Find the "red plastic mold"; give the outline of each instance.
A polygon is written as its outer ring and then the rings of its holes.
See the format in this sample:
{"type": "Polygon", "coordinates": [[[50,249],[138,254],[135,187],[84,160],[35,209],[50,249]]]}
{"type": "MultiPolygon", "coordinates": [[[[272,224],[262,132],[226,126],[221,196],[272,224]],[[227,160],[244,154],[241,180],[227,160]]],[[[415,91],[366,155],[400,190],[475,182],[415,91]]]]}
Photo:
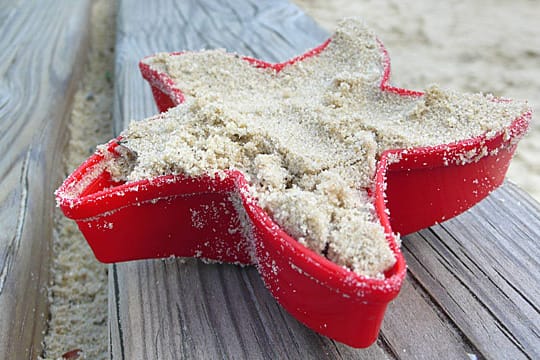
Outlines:
{"type": "MultiPolygon", "coordinates": [[[[390,150],[383,153],[377,165],[375,187],[372,193],[377,213],[397,261],[385,274],[385,279],[366,278],[341,267],[303,246],[280,229],[249,195],[243,173],[229,170],[224,176],[190,178],[170,175],[131,183],[114,183],[105,169],[107,161],[117,155],[115,151],[118,139],[112,140],[106,150],[97,152],[70,175],[56,192],[58,204],[66,216],[75,220],[99,260],[105,263],[175,256],[200,258],[238,264],[255,265],[266,285],[278,302],[296,318],[317,332],[354,347],[367,347],[375,341],[388,303],[397,296],[406,272],[406,265],[393,233],[407,234],[457,215],[474,205],[501,184],[519,138],[525,133],[532,114],[528,111],[518,118],[507,128],[489,139],[484,136],[432,147],[390,150]],[[481,148],[485,150],[480,156],[464,165],[458,160],[481,148]]],[[[156,72],[142,61],[140,65],[143,76],[148,80],[160,112],[184,102],[183,94],[166,74],[156,72]]],[[[419,92],[389,86],[390,62],[386,51],[381,43],[384,59],[384,75],[380,85],[381,90],[414,97],[423,95],[419,92]]],[[[329,40],[320,46],[285,63],[272,64],[251,58],[243,58],[257,67],[270,67],[278,71],[288,65],[319,53],[329,44],[329,40]]]]}

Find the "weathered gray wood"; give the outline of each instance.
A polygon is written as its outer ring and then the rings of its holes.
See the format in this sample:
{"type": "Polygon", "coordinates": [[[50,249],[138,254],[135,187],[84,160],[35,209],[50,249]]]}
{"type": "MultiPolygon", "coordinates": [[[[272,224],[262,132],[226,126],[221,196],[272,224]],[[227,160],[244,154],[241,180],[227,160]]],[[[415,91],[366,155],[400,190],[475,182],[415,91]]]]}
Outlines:
{"type": "MultiPolygon", "coordinates": [[[[267,292],[254,269],[243,269],[228,265],[209,265],[190,260],[186,263],[177,260],[145,261],[110,266],[110,320],[111,354],[113,358],[274,358],[278,357],[301,358],[467,358],[467,353],[492,358],[502,358],[502,354],[514,354],[511,344],[502,352],[492,350],[497,344],[490,340],[491,335],[477,336],[470,329],[476,327],[474,312],[477,308],[465,309],[462,317],[455,315],[451,306],[446,304],[451,298],[451,289],[447,289],[447,297],[438,294],[436,284],[429,283],[422,275],[422,264],[433,260],[433,267],[440,268],[447,260],[444,252],[434,251],[418,262],[412,254],[423,253],[432,248],[432,243],[424,243],[421,250],[410,251],[417,234],[405,239],[404,252],[410,262],[411,274],[397,300],[390,305],[379,341],[368,350],[355,350],[319,336],[300,324],[281,309],[267,292]]],[[[140,58],[156,52],[219,47],[271,61],[284,60],[318,44],[328,36],[311,21],[287,2],[240,1],[223,3],[212,1],[179,3],[163,0],[150,6],[144,2],[123,0],[120,4],[118,24],[116,71],[115,124],[118,132],[132,119],[141,119],[156,112],[150,90],[139,75],[137,64],[140,58]]],[[[499,203],[488,202],[486,213],[470,212],[481,218],[479,233],[492,222],[508,223],[509,212],[499,203]]],[[[536,210],[522,232],[516,235],[516,242],[529,240],[540,227],[540,219],[536,210]]],[[[510,329],[518,328],[529,341],[522,340],[527,354],[532,354],[534,328],[528,333],[517,325],[508,325],[510,329]]],[[[514,195],[512,186],[506,186],[497,192],[527,201],[524,194],[514,195]]],[[[528,263],[523,271],[529,275],[539,270],[537,263],[528,263]]],[[[474,238],[464,237],[459,240],[485,244],[486,240],[476,234],[474,238]]],[[[491,320],[514,321],[494,313],[491,320]]],[[[538,302],[528,296],[531,307],[538,309],[538,302]]],[[[515,267],[521,256],[510,261],[515,267]]],[[[509,244],[508,252],[513,252],[515,244],[509,244]]],[[[479,286],[471,281],[470,286],[479,286]]]]}
{"type": "Polygon", "coordinates": [[[0,151],[0,289],[0,357],[8,359],[35,358],[40,353],[42,338],[47,318],[47,288],[54,202],[52,193],[59,183],[62,175],[61,158],[66,136],[66,119],[69,112],[74,87],[86,47],[89,1],[14,1],[0,4],[0,151]]]}
{"type": "Polygon", "coordinates": [[[432,359],[436,358],[451,359],[467,359],[467,353],[474,353],[474,348],[464,339],[459,331],[454,328],[448,318],[443,316],[414,278],[409,275],[403,286],[397,299],[388,307],[379,338],[396,359],[432,359]]]}
{"type": "Polygon", "coordinates": [[[404,252],[409,265],[409,272],[425,290],[433,302],[445,315],[449,317],[463,334],[476,347],[475,351],[488,358],[515,359],[540,358],[540,259],[540,250],[537,243],[540,238],[540,205],[514,185],[508,184],[497,190],[489,197],[471,210],[454,219],[408,237],[403,241],[404,252]]]}
{"type": "Polygon", "coordinates": [[[205,264],[191,259],[186,263],[176,260],[164,260],[112,265],[111,285],[116,291],[110,304],[111,308],[112,353],[113,358],[174,359],[178,358],[207,359],[231,358],[235,359],[268,358],[319,358],[323,359],[350,358],[354,355],[359,359],[386,358],[384,352],[376,346],[364,351],[355,350],[342,345],[337,345],[311,331],[284,312],[267,291],[254,268],[242,269],[231,265],[205,264]]]}

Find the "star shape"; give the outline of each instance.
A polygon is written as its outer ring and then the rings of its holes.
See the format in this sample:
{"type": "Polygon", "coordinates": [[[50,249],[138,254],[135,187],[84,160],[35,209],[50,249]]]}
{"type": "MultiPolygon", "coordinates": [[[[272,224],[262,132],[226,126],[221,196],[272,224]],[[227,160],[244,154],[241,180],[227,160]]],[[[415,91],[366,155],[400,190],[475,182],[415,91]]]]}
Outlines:
{"type": "MultiPolygon", "coordinates": [[[[375,341],[387,304],[397,296],[406,272],[406,264],[400,251],[396,233],[407,234],[457,215],[474,205],[501,184],[518,141],[526,130],[532,113],[526,108],[501,128],[479,132],[472,136],[440,143],[441,133],[426,130],[427,144],[402,147],[402,139],[409,140],[412,126],[417,132],[426,126],[420,122],[412,125],[411,117],[430,101],[432,94],[397,88],[389,85],[390,63],[388,55],[382,44],[355,22],[349,22],[329,40],[318,47],[285,63],[271,64],[260,60],[223,53],[215,55],[249,67],[261,74],[262,82],[307,71],[309,84],[293,83],[304,92],[313,91],[313,98],[331,82],[336,89],[325,93],[324,102],[336,113],[343,105],[360,103],[385,109],[391,100],[398,103],[399,110],[407,109],[407,120],[386,136],[382,133],[380,117],[362,126],[378,136],[378,147],[373,155],[373,169],[365,170],[369,163],[360,162],[359,172],[367,171],[369,180],[362,184],[371,199],[374,212],[395,260],[382,277],[367,277],[338,265],[292,238],[278,225],[253,196],[252,186],[242,171],[232,168],[219,173],[194,176],[183,173],[154,176],[144,180],[125,182],[112,177],[109,164],[131,155],[122,144],[124,140],[121,136],[99,150],[68,177],[56,193],[58,202],[65,215],[76,220],[99,261],[113,262],[174,256],[191,257],[245,265],[255,265],[267,287],[279,303],[299,320],[318,332],[354,347],[366,347],[375,341]],[[361,36],[371,38],[367,48],[350,48],[334,66],[318,69],[316,61],[332,51],[332,46],[361,36]],[[342,96],[339,90],[359,80],[369,83],[370,96],[342,96]],[[356,54],[367,51],[372,55],[356,58],[356,54]]],[[[208,67],[206,81],[195,83],[171,75],[169,59],[186,57],[182,52],[145,58],[140,64],[143,76],[148,80],[160,111],[195,105],[189,100],[209,93],[217,99],[225,94],[212,94],[212,90],[229,81],[238,81],[216,67],[208,67]]],[[[246,104],[273,94],[257,94],[257,88],[245,92],[246,104]]],[[[492,98],[490,110],[504,107],[508,100],[492,98]]],[[[204,56],[199,63],[191,58],[191,66],[207,67],[204,56]]],[[[457,119],[445,118],[449,132],[457,119]]],[[[157,116],[154,121],[164,120],[169,112],[157,116]]],[[[230,88],[245,91],[245,83],[230,88]]],[[[388,122],[394,121],[392,114],[388,114],[388,122]]]]}

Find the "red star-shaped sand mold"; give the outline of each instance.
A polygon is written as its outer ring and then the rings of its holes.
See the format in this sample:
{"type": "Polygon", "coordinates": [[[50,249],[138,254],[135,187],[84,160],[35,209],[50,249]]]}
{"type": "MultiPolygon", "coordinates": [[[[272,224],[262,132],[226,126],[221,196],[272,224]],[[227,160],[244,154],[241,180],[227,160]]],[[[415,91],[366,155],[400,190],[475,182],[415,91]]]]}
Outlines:
{"type": "MultiPolygon", "coordinates": [[[[115,167],[144,161],[144,154],[129,152],[129,147],[145,136],[144,131],[129,130],[100,149],[68,177],[55,194],[64,215],[76,220],[99,261],[113,262],[174,256],[195,257],[229,263],[255,265],[266,285],[278,302],[294,316],[315,331],[355,347],[367,347],[375,341],[387,304],[397,296],[406,272],[406,267],[395,233],[407,234],[459,214],[472,206],[501,184],[518,141],[525,132],[531,117],[526,105],[478,95],[455,95],[433,88],[424,93],[389,86],[390,62],[383,45],[361,25],[352,20],[343,23],[332,39],[303,55],[279,65],[220,52],[160,54],[143,60],[140,65],[143,75],[150,83],[160,111],[170,110],[142,124],[165,123],[173,118],[205,115],[201,129],[213,129],[215,136],[229,132],[227,119],[253,117],[260,123],[278,121],[292,114],[298,117],[298,129],[313,130],[314,122],[324,130],[315,132],[327,140],[327,157],[311,156],[312,138],[299,138],[301,133],[285,134],[286,139],[276,139],[271,131],[261,141],[280,153],[282,161],[297,165],[309,175],[331,174],[333,178],[365,176],[356,186],[368,220],[379,228],[393,261],[375,275],[340,256],[338,242],[310,242],[311,229],[291,230],[299,239],[292,238],[283,229],[291,218],[304,216],[302,212],[285,218],[276,211],[272,218],[263,207],[272,209],[272,190],[281,187],[268,179],[260,179],[258,172],[242,172],[232,159],[237,154],[216,151],[207,174],[196,168],[199,160],[208,165],[208,149],[198,149],[190,163],[174,168],[166,159],[179,160],[169,153],[154,161],[158,171],[147,175],[148,179],[124,181],[113,172],[115,167]],[[259,184],[265,195],[255,200],[259,184]],[[288,154],[295,146],[306,153],[288,154]],[[226,157],[216,160],[216,152],[226,157]],[[353,128],[355,134],[343,134],[353,128]],[[339,146],[347,144],[342,154],[339,146]]],[[[209,135],[181,129],[182,145],[209,135]]],[[[170,138],[148,140],[153,146],[170,152],[170,138]]],[[[234,134],[243,151],[251,145],[241,136],[254,135],[245,129],[234,134]]],[[[328,198],[337,191],[324,189],[328,198]]],[[[345,244],[354,249],[356,238],[345,244]]]]}

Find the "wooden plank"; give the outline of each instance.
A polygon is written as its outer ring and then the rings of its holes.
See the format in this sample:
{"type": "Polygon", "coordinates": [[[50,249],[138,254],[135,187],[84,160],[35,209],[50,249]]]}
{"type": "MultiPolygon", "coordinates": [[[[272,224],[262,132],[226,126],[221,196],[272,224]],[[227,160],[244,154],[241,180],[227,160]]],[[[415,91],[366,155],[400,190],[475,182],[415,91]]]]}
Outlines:
{"type": "Polygon", "coordinates": [[[515,359],[540,358],[540,260],[540,251],[537,242],[540,237],[540,205],[514,185],[507,184],[471,210],[454,219],[407,237],[402,244],[409,266],[409,272],[426,291],[433,302],[456,326],[475,347],[475,352],[487,358],[515,359]]]}
{"type": "MultiPolygon", "coordinates": [[[[207,265],[191,261],[185,264],[168,260],[113,265],[110,269],[110,319],[111,351],[113,358],[172,358],[176,355],[183,358],[212,357],[252,357],[285,354],[295,358],[302,356],[315,357],[369,358],[400,357],[403,349],[409,349],[412,356],[418,342],[408,342],[412,328],[425,340],[420,348],[427,357],[452,354],[465,356],[471,349],[461,341],[461,336],[448,322],[442,321],[436,309],[412,286],[405,286],[399,302],[393,305],[385,324],[395,322],[377,344],[367,350],[355,350],[321,337],[307,329],[283,311],[265,289],[254,269],[241,269],[226,265],[207,265]],[[414,316],[421,312],[428,324],[414,322],[414,316]],[[399,316],[402,311],[409,314],[408,319],[399,316]]],[[[125,1],[120,4],[118,25],[116,75],[117,82],[115,123],[118,130],[126,126],[129,119],[149,116],[156,112],[148,86],[139,77],[137,63],[143,56],[159,51],[221,47],[270,61],[282,61],[318,44],[329,36],[295,8],[286,2],[268,4],[240,2],[225,5],[212,2],[175,4],[165,0],[158,6],[147,8],[142,4],[125,1]],[[140,18],[145,18],[145,23],[139,28],[140,18]]]]}
{"type": "Polygon", "coordinates": [[[389,307],[384,319],[379,338],[395,358],[404,359],[467,359],[467,354],[475,353],[475,349],[461,333],[455,329],[451,321],[441,313],[415,279],[409,275],[404,283],[398,297],[389,307]]]}
{"type": "MultiPolygon", "coordinates": [[[[493,352],[487,336],[479,337],[467,329],[475,326],[473,315],[466,322],[468,313],[476,308],[466,309],[463,318],[455,317],[442,300],[434,298],[434,286],[421,277],[418,268],[423,261],[416,261],[408,244],[415,236],[405,239],[404,253],[409,260],[412,273],[397,300],[390,305],[378,343],[366,350],[355,350],[321,337],[300,324],[281,309],[265,289],[254,269],[243,269],[227,265],[209,265],[190,260],[185,263],[178,260],[146,261],[112,265],[109,273],[111,354],[113,358],[198,358],[202,356],[210,358],[282,357],[339,358],[467,358],[468,353],[495,359],[500,352],[493,352]]],[[[118,25],[116,73],[115,122],[117,131],[125,127],[130,119],[141,119],[156,112],[148,86],[141,79],[136,65],[139,59],[154,52],[221,47],[270,61],[281,61],[318,44],[327,37],[314,23],[285,1],[274,3],[239,1],[223,4],[207,1],[201,3],[189,2],[178,4],[164,0],[158,5],[150,7],[142,2],[124,0],[120,5],[118,25]]],[[[501,221],[501,217],[492,217],[491,211],[479,215],[474,208],[472,213],[481,218],[474,221],[481,230],[493,221],[501,221]]],[[[538,217],[530,223],[530,229],[539,229],[538,217]]],[[[505,194],[514,189],[506,185],[500,192],[505,194]]],[[[526,203],[524,194],[515,195],[526,203]]],[[[441,254],[434,252],[431,256],[440,258],[441,254]]],[[[501,205],[495,202],[486,208],[501,205]]],[[[486,241],[476,234],[478,241],[486,241]]],[[[516,233],[521,239],[527,236],[516,233]]]]}
{"type": "Polygon", "coordinates": [[[177,260],[164,260],[112,265],[111,284],[114,290],[110,303],[111,308],[112,359],[171,359],[230,358],[239,359],[262,358],[311,358],[334,359],[355,357],[359,359],[386,358],[384,351],[376,346],[364,351],[354,349],[338,344],[318,335],[298,322],[284,311],[269,294],[254,268],[240,268],[230,265],[206,264],[193,260],[184,262],[177,260]]]}
{"type": "Polygon", "coordinates": [[[66,120],[69,113],[72,96],[87,44],[87,33],[90,1],[51,1],[15,1],[4,3],[0,7],[0,110],[0,189],[0,288],[0,354],[10,359],[35,358],[41,353],[41,342],[47,319],[47,290],[52,233],[52,216],[54,208],[53,192],[61,180],[62,175],[61,158],[67,134],[66,120]]]}

